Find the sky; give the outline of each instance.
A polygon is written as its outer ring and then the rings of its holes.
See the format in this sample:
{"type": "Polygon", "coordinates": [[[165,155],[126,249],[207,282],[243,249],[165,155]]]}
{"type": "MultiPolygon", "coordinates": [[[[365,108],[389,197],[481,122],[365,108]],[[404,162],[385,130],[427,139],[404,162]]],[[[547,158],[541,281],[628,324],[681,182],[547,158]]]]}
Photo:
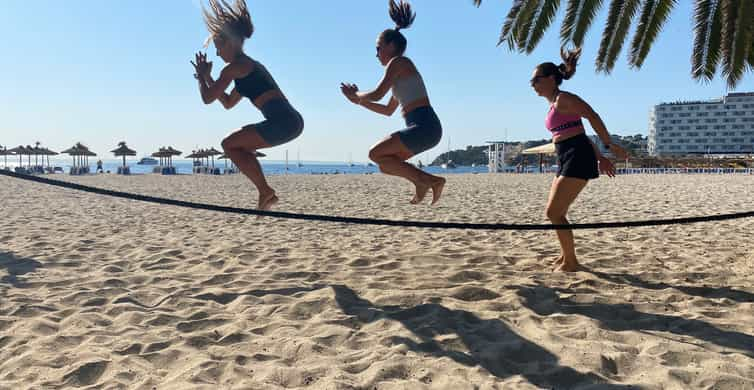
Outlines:
{"type": "MultiPolygon", "coordinates": [[[[141,156],[153,153],[158,147],[169,145],[186,152],[199,147],[219,147],[221,140],[235,129],[264,119],[247,99],[228,112],[218,103],[209,106],[202,104],[190,61],[208,36],[202,20],[200,0],[35,0],[4,0],[0,14],[0,36],[5,37],[0,74],[0,145],[12,146],[40,143],[58,152],[80,141],[104,158],[123,140],[141,156]]],[[[399,111],[388,118],[349,103],[338,90],[341,82],[355,82],[363,91],[375,87],[384,71],[375,57],[375,40],[382,30],[392,27],[385,0],[247,0],[256,31],[245,47],[247,54],[265,64],[287,97],[306,119],[303,135],[290,143],[267,150],[269,160],[283,160],[287,150],[292,160],[298,153],[305,161],[366,161],[369,147],[405,125],[399,111]]],[[[412,27],[404,32],[409,43],[406,55],[414,61],[427,84],[430,99],[443,124],[444,134],[440,145],[416,158],[427,161],[448,150],[500,140],[517,141],[548,138],[543,122],[548,102],[535,95],[527,83],[536,64],[559,60],[559,28],[563,10],[534,53],[526,55],[496,46],[500,28],[512,1],[488,0],[478,9],[468,0],[411,0],[418,17],[412,27]]],[[[679,1],[640,71],[628,67],[624,51],[611,75],[596,74],[593,65],[607,11],[605,5],[588,34],[578,73],[561,87],[582,97],[602,116],[610,132],[623,135],[648,134],[648,114],[653,105],[668,101],[718,98],[726,93],[725,83],[719,76],[710,83],[699,83],[689,77],[693,27],[691,1],[679,1]]],[[[739,92],[754,90],[754,73],[747,73],[738,87],[739,92]]],[[[217,76],[223,64],[211,46],[208,58],[214,62],[213,73],[217,76]]]]}

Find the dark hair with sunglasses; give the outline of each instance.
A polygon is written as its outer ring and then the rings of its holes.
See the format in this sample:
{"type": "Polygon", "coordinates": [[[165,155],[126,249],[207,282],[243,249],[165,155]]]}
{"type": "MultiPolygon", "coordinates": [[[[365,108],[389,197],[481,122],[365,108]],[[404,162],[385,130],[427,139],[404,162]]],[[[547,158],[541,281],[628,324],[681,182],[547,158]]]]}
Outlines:
{"type": "Polygon", "coordinates": [[[400,30],[409,28],[414,22],[416,15],[412,10],[410,4],[403,0],[398,1],[397,4],[395,0],[389,0],[389,12],[391,19],[395,22],[396,26],[394,29],[387,29],[382,32],[380,38],[385,44],[394,44],[398,55],[403,55],[407,47],[407,40],[400,30]]]}
{"type": "Polygon", "coordinates": [[[530,80],[532,85],[539,81],[539,79],[546,77],[553,76],[555,77],[556,85],[561,85],[563,80],[568,80],[575,74],[577,65],[581,52],[581,48],[577,48],[569,52],[568,50],[561,49],[561,57],[563,61],[559,66],[551,62],[540,63],[537,67],[537,76],[536,76],[530,80]]]}

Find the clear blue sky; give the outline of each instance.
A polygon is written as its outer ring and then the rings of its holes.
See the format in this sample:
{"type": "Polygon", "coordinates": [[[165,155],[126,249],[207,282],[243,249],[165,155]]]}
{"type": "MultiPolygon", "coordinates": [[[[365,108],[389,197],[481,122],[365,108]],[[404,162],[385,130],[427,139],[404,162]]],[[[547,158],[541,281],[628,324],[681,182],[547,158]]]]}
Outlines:
{"type": "MultiPolygon", "coordinates": [[[[123,139],[143,156],[166,144],[187,152],[196,147],[218,146],[222,138],[232,130],[263,118],[249,102],[226,112],[219,104],[206,106],[201,102],[189,61],[207,36],[197,0],[82,0],[50,1],[4,0],[0,17],[0,36],[4,37],[2,70],[0,76],[0,144],[13,146],[38,141],[57,151],[82,141],[104,158],[123,139]]],[[[257,32],[246,44],[246,52],[266,65],[307,123],[303,135],[292,143],[269,150],[270,159],[282,159],[287,148],[292,159],[300,148],[302,160],[345,161],[351,153],[355,161],[366,161],[369,146],[404,124],[399,112],[389,119],[348,103],[338,89],[340,81],[356,82],[362,90],[376,86],[383,70],[374,55],[377,33],[390,26],[386,0],[251,0],[249,5],[257,32]]],[[[512,1],[487,0],[479,10],[468,0],[412,0],[418,15],[414,26],[405,32],[410,44],[406,54],[414,60],[427,83],[431,99],[446,129],[440,146],[419,157],[428,161],[447,149],[449,140],[453,149],[504,138],[506,128],[509,141],[548,137],[542,123],[548,104],[534,94],[527,84],[535,64],[558,59],[558,20],[534,54],[527,56],[495,46],[500,28],[512,1]]],[[[601,114],[611,132],[619,134],[647,133],[649,107],[665,100],[714,98],[725,94],[725,83],[719,78],[706,85],[693,81],[689,76],[692,41],[691,1],[681,1],[675,10],[641,71],[630,70],[623,55],[612,75],[595,74],[593,65],[606,8],[590,32],[579,71],[563,88],[581,95],[601,114]]],[[[747,74],[738,91],[754,90],[752,74],[747,74]]],[[[223,64],[210,47],[215,76],[223,64]]]]}

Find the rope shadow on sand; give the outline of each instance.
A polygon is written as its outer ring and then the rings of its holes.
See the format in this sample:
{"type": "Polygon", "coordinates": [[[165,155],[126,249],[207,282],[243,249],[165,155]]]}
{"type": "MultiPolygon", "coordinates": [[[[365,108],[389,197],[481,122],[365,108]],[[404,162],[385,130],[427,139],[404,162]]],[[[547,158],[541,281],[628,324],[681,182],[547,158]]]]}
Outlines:
{"type": "Polygon", "coordinates": [[[688,295],[712,299],[718,299],[723,298],[742,303],[750,303],[754,302],[754,294],[746,291],[733,289],[729,287],[691,286],[673,285],[662,282],[658,283],[644,280],[632,274],[616,273],[608,273],[591,270],[586,271],[601,279],[618,284],[630,285],[635,287],[652,290],[656,290],[675,289],[688,295]]]}
{"type": "Polygon", "coordinates": [[[634,389],[638,387],[627,385],[609,384],[607,379],[592,373],[583,373],[558,363],[558,357],[551,352],[512,331],[505,323],[496,319],[482,319],[467,311],[450,309],[435,303],[423,304],[408,308],[397,306],[380,306],[358,296],[355,291],[346,286],[338,285],[332,287],[335,292],[335,299],[345,314],[353,316],[364,324],[383,319],[387,319],[399,322],[422,341],[418,342],[404,337],[392,337],[392,343],[406,345],[413,351],[438,357],[446,357],[466,366],[480,366],[496,377],[503,378],[520,375],[537,387],[557,389],[594,386],[603,389],[634,389]],[[447,343],[435,341],[435,337],[455,334],[468,352],[461,351],[453,347],[454,340],[447,343]]]}
{"type": "Polygon", "coordinates": [[[569,298],[560,298],[558,293],[570,294],[574,292],[567,289],[559,289],[542,286],[518,286],[517,294],[522,298],[522,305],[528,308],[541,316],[548,316],[556,313],[585,316],[600,322],[601,327],[615,332],[628,331],[646,331],[667,332],[682,336],[686,336],[705,341],[731,350],[722,353],[739,352],[754,358],[754,336],[738,332],[720,329],[706,322],[696,319],[687,319],[677,316],[639,312],[630,304],[583,303],[574,301],[569,298]]]}
{"type": "Polygon", "coordinates": [[[0,252],[0,270],[5,269],[8,274],[0,277],[0,285],[7,284],[15,288],[24,288],[27,284],[18,277],[33,272],[42,267],[42,263],[32,259],[18,257],[9,252],[0,252]]]}

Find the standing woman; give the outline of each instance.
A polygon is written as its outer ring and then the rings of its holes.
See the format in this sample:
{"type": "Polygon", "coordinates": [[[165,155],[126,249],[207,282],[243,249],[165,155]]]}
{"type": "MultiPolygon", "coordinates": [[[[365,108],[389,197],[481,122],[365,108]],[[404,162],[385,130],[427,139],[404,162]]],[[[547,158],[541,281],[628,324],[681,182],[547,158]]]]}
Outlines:
{"type": "Polygon", "coordinates": [[[430,103],[424,82],[416,67],[410,59],[404,56],[408,42],[400,30],[410,27],[416,16],[412,11],[409,2],[390,0],[388,13],[397,26],[382,32],[377,39],[377,57],[386,70],[378,86],[371,92],[360,92],[355,84],[341,83],[341,91],[352,102],[380,114],[391,116],[400,104],[407,128],[394,133],[374,146],[369,153],[369,158],[377,164],[383,173],[405,178],[415,184],[415,194],[410,203],[415,204],[422,202],[428,191],[432,190],[432,206],[439,201],[445,182],[444,178],[429,174],[406,162],[409,158],[432,148],[440,142],[442,135],[442,126],[430,103]],[[392,89],[392,95],[387,105],[377,103],[392,89]]]}
{"type": "MultiPolygon", "coordinates": [[[[580,48],[573,51],[560,51],[563,62],[559,65],[549,62],[543,63],[537,66],[530,81],[532,87],[538,95],[548,99],[550,107],[545,119],[545,125],[552,134],[552,140],[555,145],[559,163],[559,169],[551,187],[545,216],[554,224],[569,224],[566,215],[570,206],[589,181],[598,177],[600,172],[614,178],[615,168],[611,161],[602,155],[597,148],[585,134],[582,118],[586,118],[605,146],[618,158],[623,159],[627,158],[627,154],[623,148],[611,143],[611,139],[604,123],[597,113],[584,101],[574,94],[560,90],[561,83],[574,75],[580,52],[580,48]]],[[[557,230],[557,235],[561,248],[561,254],[555,261],[555,270],[572,272],[580,268],[575,253],[574,237],[571,230],[557,230]]]]}
{"type": "Polygon", "coordinates": [[[222,141],[222,146],[226,154],[235,164],[253,183],[259,192],[258,209],[269,210],[278,200],[275,191],[268,185],[256,156],[256,150],[280,145],[291,141],[299,136],[303,129],[303,118],[290,104],[272,77],[264,66],[244,53],[243,46],[245,40],[251,37],[254,30],[245,0],[236,0],[232,6],[223,0],[209,0],[211,11],[204,10],[204,19],[210,34],[207,44],[211,39],[216,49],[216,53],[227,64],[222,70],[218,79],[214,81],[211,75],[212,63],[206,60],[206,53],[196,53],[194,65],[202,99],[206,105],[219,100],[226,109],[230,109],[246,97],[260,110],[265,118],[263,122],[246,126],[234,132],[222,141]],[[235,85],[230,94],[224,93],[232,81],[235,85]]]}

